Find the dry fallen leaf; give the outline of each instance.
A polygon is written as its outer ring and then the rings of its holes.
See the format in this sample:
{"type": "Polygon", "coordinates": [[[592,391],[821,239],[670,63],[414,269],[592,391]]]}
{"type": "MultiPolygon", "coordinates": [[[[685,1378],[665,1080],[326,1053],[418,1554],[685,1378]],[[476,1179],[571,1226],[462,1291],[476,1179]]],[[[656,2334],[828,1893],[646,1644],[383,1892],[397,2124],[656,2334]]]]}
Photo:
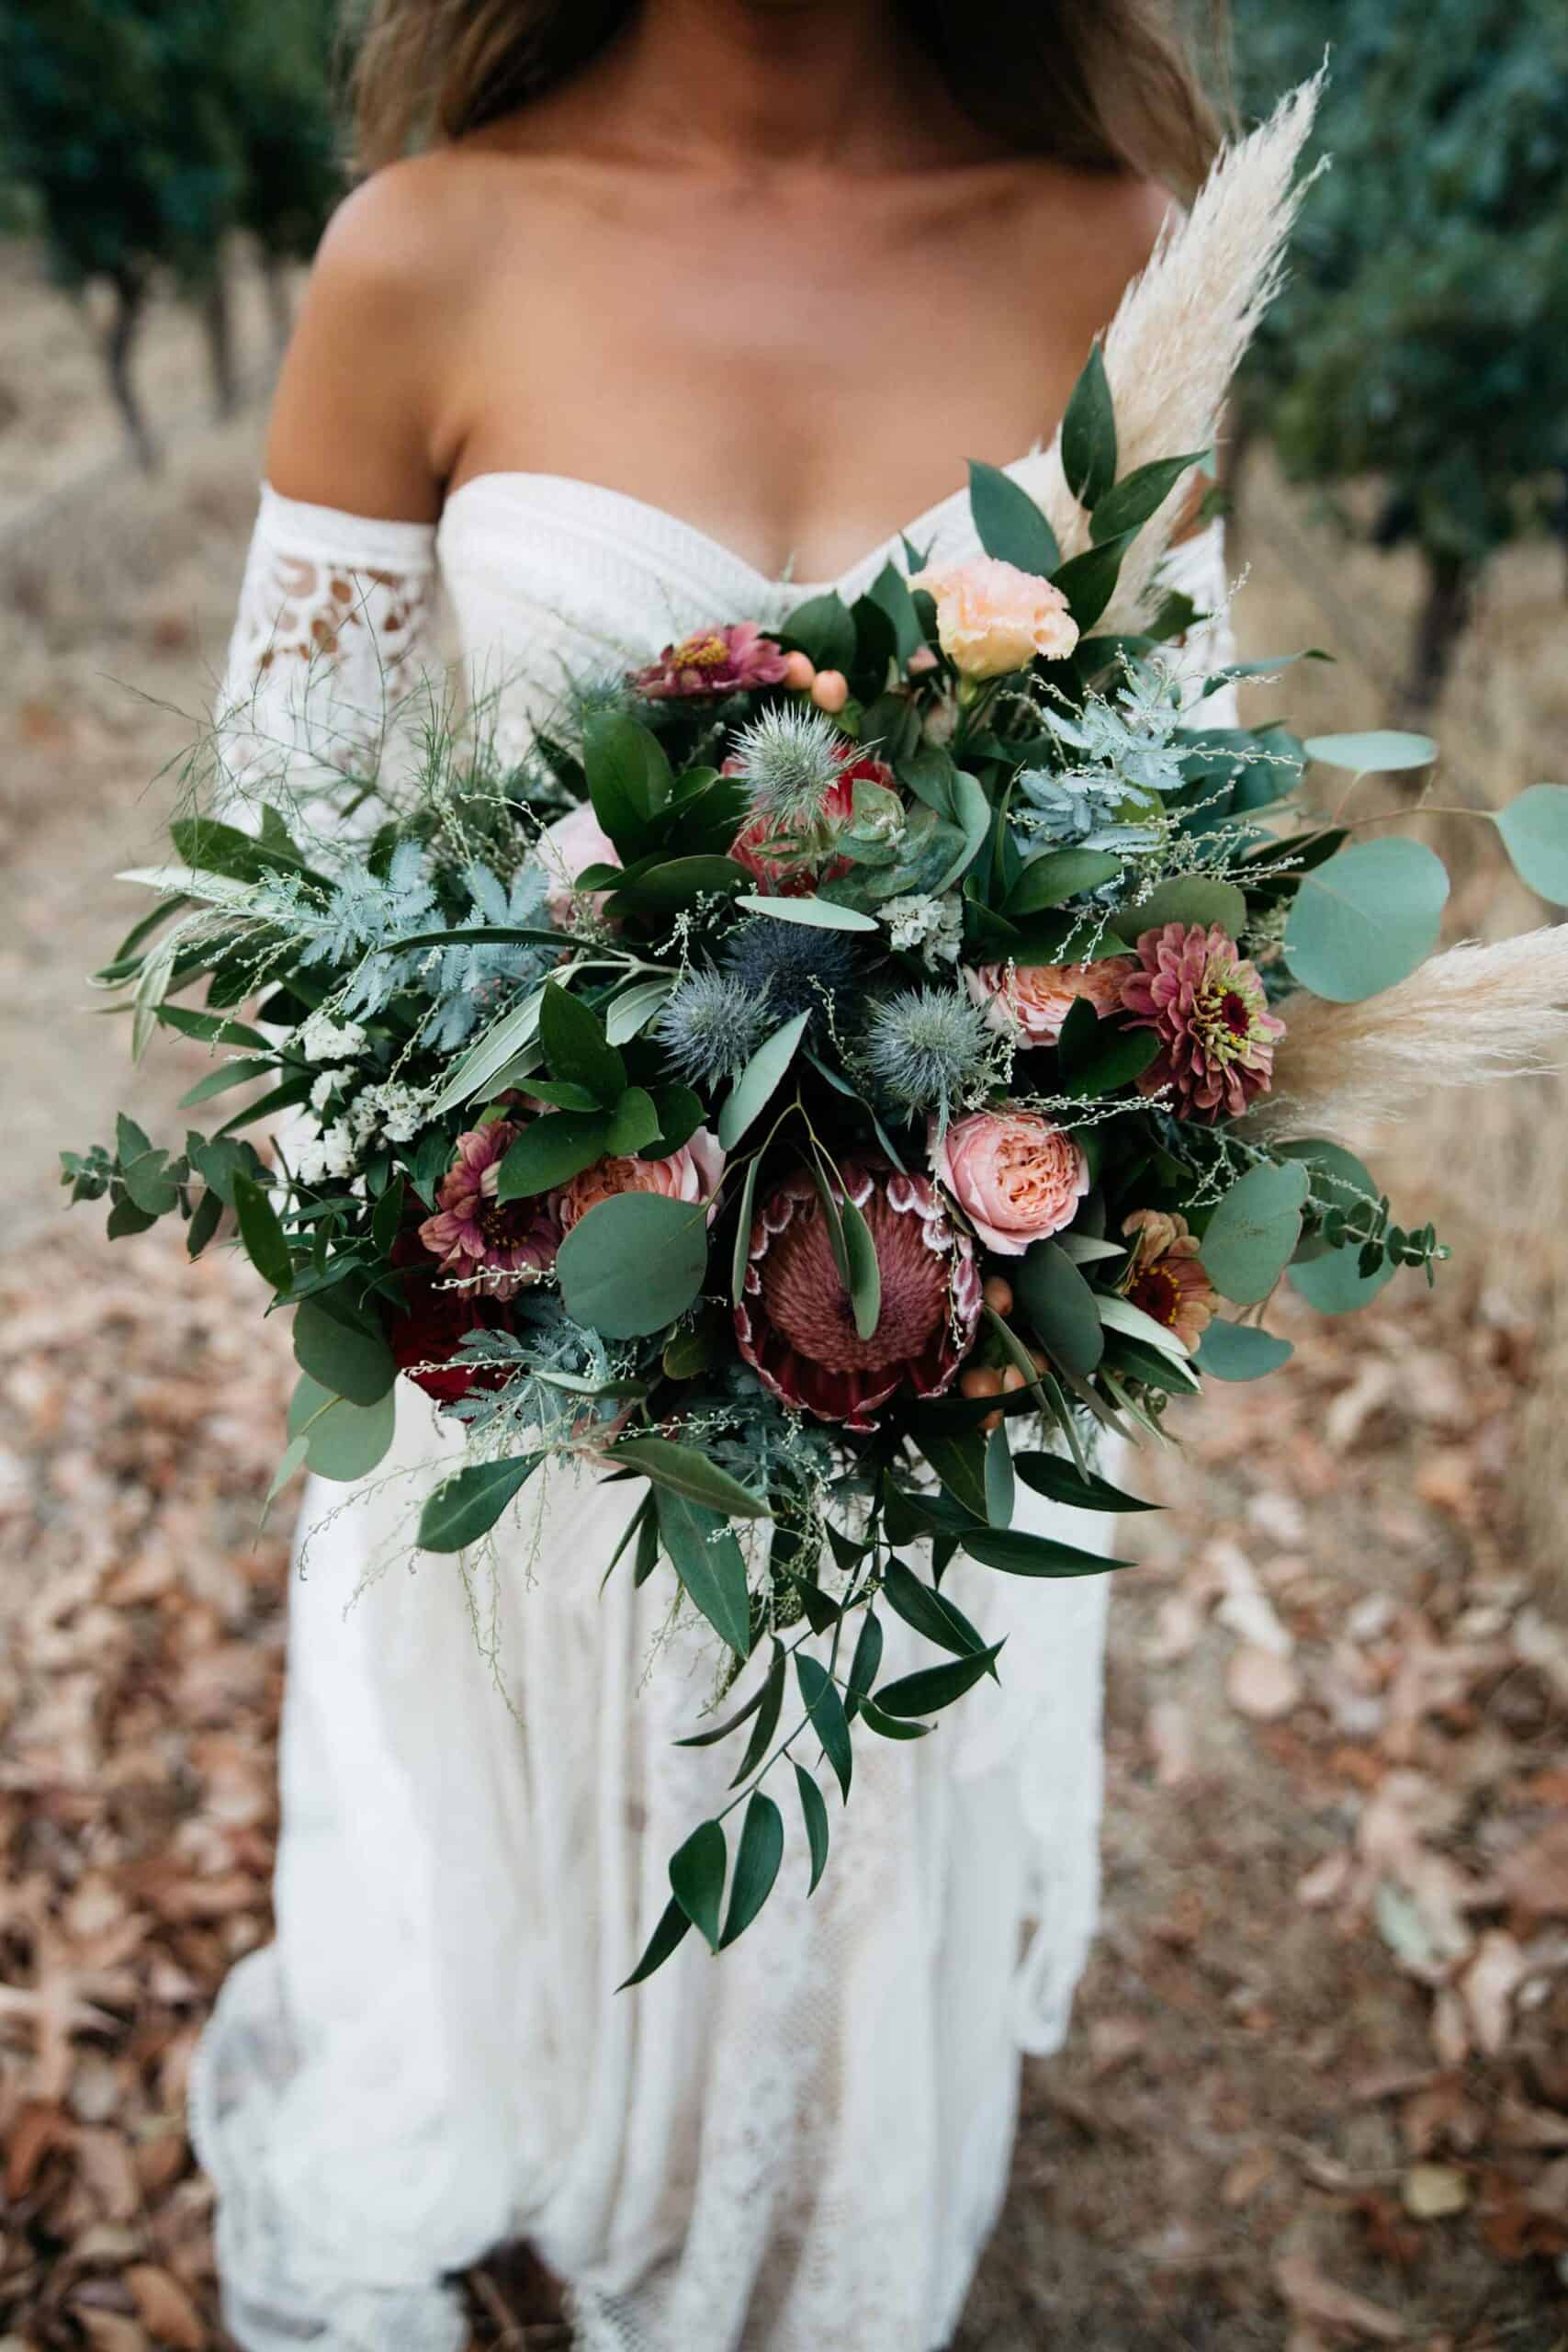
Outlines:
{"type": "Polygon", "coordinates": [[[1305,2252],[1298,2250],[1282,2255],[1275,2265],[1275,2279],[1280,2294],[1292,2316],[1321,2329],[1390,2344],[1406,2342],[1409,2331],[1395,2315],[1349,2290],[1338,2286],[1321,2272],[1305,2252]]]}
{"type": "Polygon", "coordinates": [[[1402,2186],[1402,2197],[1405,2211],[1417,2221],[1431,2221],[1454,2215],[1465,2210],[1471,2201],[1470,2185],[1464,2174],[1450,2166],[1426,2163],[1414,2165],[1405,2175],[1402,2186]]]}
{"type": "Polygon", "coordinates": [[[157,2342],[170,2347],[172,2352],[204,2352],[209,2339],[207,2326],[186,2290],[167,2270],[150,2265],[134,2265],[126,2272],[126,2281],[143,2325],[157,2342]]]}
{"type": "Polygon", "coordinates": [[[1291,1659],[1261,1646],[1237,1648],[1227,1666],[1225,1682],[1227,1698],[1239,1713],[1258,1720],[1272,1721],[1291,1713],[1303,1694],[1300,1673],[1291,1659]]]}

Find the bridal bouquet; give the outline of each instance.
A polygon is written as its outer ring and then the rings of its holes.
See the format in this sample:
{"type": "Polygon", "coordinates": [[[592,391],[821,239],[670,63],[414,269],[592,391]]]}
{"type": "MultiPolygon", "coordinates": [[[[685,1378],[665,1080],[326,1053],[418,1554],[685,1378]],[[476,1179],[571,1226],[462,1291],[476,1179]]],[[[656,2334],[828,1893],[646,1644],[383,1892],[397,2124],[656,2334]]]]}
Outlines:
{"type": "MultiPolygon", "coordinates": [[[[1443,1254],[1431,1227],[1396,1221],[1373,1176],[1332,1131],[1341,1113],[1390,1110],[1424,1085],[1432,1046],[1474,1075],[1537,1051],[1562,989],[1527,977],[1541,940],[1433,956],[1448,883],[1433,850],[1353,812],[1355,775],[1430,761],[1423,738],[1322,738],[1206,723],[1223,675],[1195,678],[1171,649],[1198,616],[1173,599],[1143,634],[1098,633],[1129,549],[1197,460],[1188,454],[1119,472],[1115,415],[1097,354],[1068,411],[1061,453],[1089,543],[1065,562],[1046,517],[1007,473],[972,469],[978,557],[936,569],[913,547],[852,608],[832,594],[803,604],[775,636],[726,616],[626,676],[581,681],[519,764],[433,704],[413,775],[347,777],[359,831],[280,797],[249,830],[196,812],[175,821],[172,865],[140,876],[159,899],[99,978],[133,993],[136,1051],[160,1025],[208,1042],[217,1059],[188,1104],[246,1089],[243,1108],[171,1152],[122,1117],[115,1147],[63,1156],[73,1199],[107,1197],[111,1235],[179,1215],[193,1254],[233,1230],[292,1327],[300,1374],[282,1468],[348,1481],[371,1475],[389,1446],[400,1374],[465,1430],[465,1462],[424,1499],[416,1545],[437,1555],[480,1548],[527,1482],[561,1457],[645,1486],[612,1570],[646,1581],[665,1563],[716,1638],[721,1696],[754,1657],[746,1702],[694,1743],[739,1736],[738,1848],[709,1820],[673,1858],[671,1904],[633,1979],[648,1974],[695,1925],[716,1949],[750,1924],[780,1869],[784,1820],[765,1781],[790,1759],[817,1883],[828,1849],[818,1758],[849,1792],[855,1735],[908,1741],[999,1668],[998,1654],[942,1589],[953,1558],[1047,1582],[1118,1564],[1013,1524],[1016,1486],[1094,1513],[1142,1509],[1096,1473],[1097,1432],[1164,1440],[1171,1400],[1273,1371],[1292,1351],[1263,1319],[1282,1279],[1323,1310],[1356,1308],[1404,1266],[1431,1272],[1443,1254]],[[926,1637],[932,1663],[889,1681],[880,1674],[885,1611],[926,1637]],[[270,1159],[240,1131],[288,1113],[270,1159]]],[[[1538,785],[1494,819],[1525,880],[1568,904],[1568,790],[1538,785]]]]}

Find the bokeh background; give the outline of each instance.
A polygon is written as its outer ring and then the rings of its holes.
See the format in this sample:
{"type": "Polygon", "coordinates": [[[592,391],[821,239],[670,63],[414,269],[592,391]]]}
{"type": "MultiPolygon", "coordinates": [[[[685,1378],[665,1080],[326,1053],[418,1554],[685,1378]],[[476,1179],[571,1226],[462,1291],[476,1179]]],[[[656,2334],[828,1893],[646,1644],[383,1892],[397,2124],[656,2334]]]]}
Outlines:
{"type": "MultiPolygon", "coordinates": [[[[156,852],[169,780],[213,691],[254,507],[265,399],[305,261],[339,187],[326,0],[0,0],[0,2352],[219,2347],[207,2191],[185,2144],[182,2096],[195,2035],[224,1968],[265,1933],[288,1506],[259,1524],[290,1379],[284,1332],[257,1332],[252,1282],[225,1257],[189,1270],[167,1232],[113,1248],[61,1205],[53,1152],[96,1137],[129,1091],[125,1026],[82,983],[131,903],[112,875],[156,852]]],[[[1068,2052],[1029,2072],[1012,2197],[960,2337],[962,2351],[1409,2345],[1435,2352],[1561,2352],[1568,2343],[1568,1176],[1560,1086],[1529,1082],[1431,1106],[1379,1159],[1411,1224],[1435,1217],[1457,1253],[1433,1298],[1409,1275],[1337,1326],[1280,1302],[1296,1360],[1265,1388],[1229,1390],[1188,1419],[1189,1450],[1145,1470],[1169,1512],[1138,1530],[1145,1565],[1119,1578],[1110,1673],[1106,1925],[1068,2052]]],[[[1442,743],[1432,803],[1480,810],[1568,771],[1568,22],[1562,0],[1243,0],[1238,101],[1247,118],[1333,49],[1319,146],[1334,162],[1308,196],[1291,280],[1240,390],[1224,458],[1244,653],[1327,650],[1255,698],[1300,728],[1416,724],[1442,743]]],[[[1422,821],[1455,869],[1451,935],[1496,935],[1554,918],[1506,875],[1487,824],[1435,814],[1422,821]]],[[[501,2255],[468,2281],[477,2346],[561,2345],[521,2260],[501,2255]]],[[[168,1122],[203,1060],[171,1037],[135,1080],[143,1125],[168,1122]]]]}

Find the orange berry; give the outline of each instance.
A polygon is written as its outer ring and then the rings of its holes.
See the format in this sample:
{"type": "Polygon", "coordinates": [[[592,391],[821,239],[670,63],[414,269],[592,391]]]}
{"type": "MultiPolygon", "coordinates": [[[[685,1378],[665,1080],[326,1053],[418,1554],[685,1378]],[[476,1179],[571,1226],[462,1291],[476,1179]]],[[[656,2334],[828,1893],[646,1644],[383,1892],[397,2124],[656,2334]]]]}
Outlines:
{"type": "Polygon", "coordinates": [[[996,1369],[981,1366],[972,1366],[960,1376],[960,1391],[965,1397],[974,1398],[993,1396],[1000,1393],[1003,1385],[1001,1374],[996,1369]]]}
{"type": "Polygon", "coordinates": [[[1004,1416],[998,1412],[993,1412],[984,1418],[980,1424],[981,1430],[988,1434],[1002,1426],[1004,1416]]]}
{"type": "Polygon", "coordinates": [[[810,688],[811,698],[816,706],[828,716],[836,716],[843,710],[849,699],[849,683],[843,673],[834,670],[821,670],[817,673],[810,688]]]}
{"type": "Polygon", "coordinates": [[[1010,1364],[1003,1373],[1001,1378],[1001,1386],[1004,1393],[1016,1393],[1029,1385],[1026,1375],[1017,1364],[1010,1364]]]}
{"type": "Polygon", "coordinates": [[[786,654],[784,684],[792,690],[803,692],[810,690],[817,680],[818,673],[814,663],[805,652],[797,650],[786,654]]]}
{"type": "Polygon", "coordinates": [[[1000,1276],[992,1276],[986,1281],[983,1287],[984,1304],[998,1316],[1005,1317],[1011,1313],[1014,1303],[1014,1295],[1010,1284],[1000,1276]]]}

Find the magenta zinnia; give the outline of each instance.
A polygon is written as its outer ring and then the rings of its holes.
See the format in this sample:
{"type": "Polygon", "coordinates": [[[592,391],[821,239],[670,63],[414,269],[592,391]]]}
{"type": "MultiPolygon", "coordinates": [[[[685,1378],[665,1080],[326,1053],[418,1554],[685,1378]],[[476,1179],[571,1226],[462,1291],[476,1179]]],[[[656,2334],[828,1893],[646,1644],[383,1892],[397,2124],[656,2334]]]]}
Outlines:
{"type": "Polygon", "coordinates": [[[437,1192],[438,1212],[419,1227],[419,1240],[454,1279],[468,1280],[497,1299],[509,1299],[518,1288],[538,1280],[553,1265],[560,1239],[560,1228],[543,1197],[502,1202],[497,1198],[500,1163],[520,1130],[515,1124],[499,1119],[458,1137],[454,1162],[437,1192]]]}
{"type": "Polygon", "coordinates": [[[763,634],[754,622],[702,629],[677,645],[667,646],[657,662],[633,674],[631,683],[642,695],[654,699],[720,695],[782,683],[786,673],[787,662],[777,642],[763,634]]]}
{"type": "Polygon", "coordinates": [[[1122,1001],[1134,1026],[1155,1030],[1161,1042],[1160,1054],[1137,1082],[1145,1096],[1170,1089],[1175,1115],[1207,1122],[1237,1117],[1271,1084],[1273,1046],[1286,1025],[1269,1011],[1261,975],[1222,928],[1171,922],[1143,933],[1137,944],[1139,965],[1122,982],[1122,1001]]]}
{"type": "Polygon", "coordinates": [[[881,1313],[871,1339],[862,1340],[832,1251],[820,1196],[813,1179],[803,1170],[784,1182],[769,1198],[752,1225],[743,1298],[734,1318],[741,1352],[779,1401],[856,1430],[871,1428],[876,1409],[906,1384],[919,1397],[939,1395],[952,1383],[973,1340],[982,1305],[972,1242],[955,1227],[931,1183],[885,1168],[844,1163],[843,1190],[865,1217],[876,1254],[882,1286],[881,1313]]]}

